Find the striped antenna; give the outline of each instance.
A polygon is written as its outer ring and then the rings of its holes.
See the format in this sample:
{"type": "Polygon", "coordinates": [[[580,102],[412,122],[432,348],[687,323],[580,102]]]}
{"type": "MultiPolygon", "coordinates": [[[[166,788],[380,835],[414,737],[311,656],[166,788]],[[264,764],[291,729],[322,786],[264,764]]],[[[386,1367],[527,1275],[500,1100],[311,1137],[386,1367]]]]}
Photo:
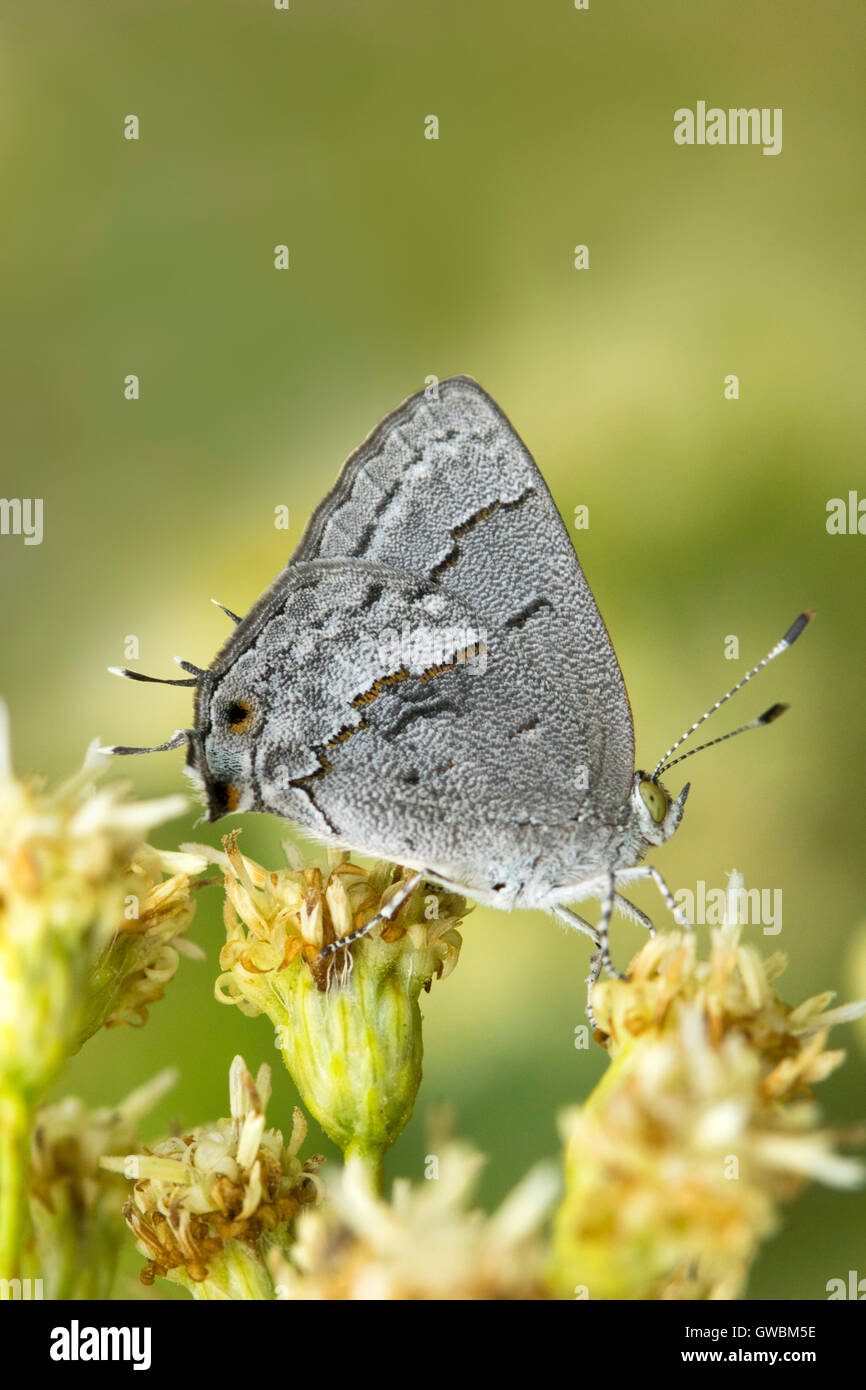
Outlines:
{"type": "Polygon", "coordinates": [[[192,730],[177,730],[170,739],[159,745],[148,747],[133,747],[116,745],[102,747],[98,751],[102,753],[113,755],[132,755],[171,750],[185,745],[191,736],[192,730]]]}
{"type": "Polygon", "coordinates": [[[200,668],[189,662],[175,655],[173,659],[178,666],[182,669],[192,674],[198,678],[203,677],[206,673],[205,669],[200,668]]]}
{"type": "Polygon", "coordinates": [[[211,602],[225,613],[227,617],[236,624],[241,623],[241,618],[216,599],[211,599],[211,602]]]}
{"type": "Polygon", "coordinates": [[[773,722],[786,709],[786,705],[774,705],[762,715],[728,734],[710,741],[671,761],[671,756],[704,722],[773,660],[791,647],[804,630],[815,614],[813,609],[800,614],[768,654],[724,695],[718,700],[678,738],[657,765],[650,779],[654,783],[664,771],[686,757],[747,730],[773,722]]]}
{"type": "MultiPolygon", "coordinates": [[[[157,683],[176,686],[191,687],[198,685],[198,677],[187,679],[174,679],[153,677],[124,668],[109,666],[108,671],[112,674],[131,680],[150,683],[157,683]]],[[[184,664],[184,669],[196,669],[188,667],[184,664]]]]}

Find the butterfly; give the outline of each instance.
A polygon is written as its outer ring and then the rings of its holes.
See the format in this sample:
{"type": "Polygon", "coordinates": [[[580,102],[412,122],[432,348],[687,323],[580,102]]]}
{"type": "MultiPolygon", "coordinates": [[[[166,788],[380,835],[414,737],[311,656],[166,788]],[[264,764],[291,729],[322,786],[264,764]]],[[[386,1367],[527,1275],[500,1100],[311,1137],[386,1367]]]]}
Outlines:
{"type": "MultiPolygon", "coordinates": [[[[204,789],[210,821],[232,812],[263,812],[286,818],[327,844],[392,861],[413,870],[376,919],[324,949],[324,955],[345,948],[383,918],[390,919],[421,881],[431,881],[491,907],[539,909],[554,913],[592,939],[590,990],[604,967],[614,973],[607,933],[615,909],[653,930],[652,921],[619,892],[630,883],[651,878],[678,921],[682,919],[660,872],[643,858],[676,833],[690,785],[673,797],[659,779],[683,741],[755,674],[796,640],[813,614],[803,612],[767,656],[687,730],[652,771],[635,770],[633,716],[616,654],[565,525],[534,460],[502,411],[472,378],[457,375],[418,392],[387,416],[348,460],[332,490],[316,508],[288,565],[242,619],[225,609],[237,626],[208,669],[181,662],[195,691],[194,722],[158,748],[186,746],[188,769],[204,789]],[[570,906],[590,897],[601,901],[600,921],[592,926],[570,906]]],[[[787,706],[778,705],[713,743],[774,720],[787,706]]],[[[158,751],[115,747],[117,753],[158,751]]]]}

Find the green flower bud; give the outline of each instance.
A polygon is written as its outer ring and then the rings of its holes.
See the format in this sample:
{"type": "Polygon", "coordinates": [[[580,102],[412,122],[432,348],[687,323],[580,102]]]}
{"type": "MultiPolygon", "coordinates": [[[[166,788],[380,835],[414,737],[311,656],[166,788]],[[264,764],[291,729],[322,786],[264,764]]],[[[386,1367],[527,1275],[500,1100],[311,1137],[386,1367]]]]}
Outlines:
{"type": "Polygon", "coordinates": [[[408,872],[381,861],[368,871],[339,857],[325,882],[319,868],[285,869],[271,874],[238,853],[235,833],[224,840],[226,855],[211,853],[225,869],[227,942],[220,956],[224,972],[217,983],[217,997],[251,1014],[265,1013],[274,1024],[282,1054],[305,1105],[344,1153],[363,1156],[378,1170],[383,1155],[410,1118],[421,1077],[422,1049],[420,993],[455,968],[462,942],[456,926],[468,908],[459,896],[421,884],[389,923],[385,921],[349,949],[323,960],[320,949],[371,921],[398,890],[408,872]]]}

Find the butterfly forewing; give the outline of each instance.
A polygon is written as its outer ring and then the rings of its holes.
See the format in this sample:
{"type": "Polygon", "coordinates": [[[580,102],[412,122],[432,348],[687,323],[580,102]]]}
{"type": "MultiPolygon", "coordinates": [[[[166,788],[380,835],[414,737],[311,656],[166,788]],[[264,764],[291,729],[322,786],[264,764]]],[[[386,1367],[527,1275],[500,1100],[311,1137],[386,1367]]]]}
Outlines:
{"type": "Polygon", "coordinates": [[[585,747],[594,784],[594,804],[605,814],[615,815],[629,792],[634,766],[633,728],[625,687],[611,643],[565,527],[534,460],[502,412],[477,383],[465,376],[441,381],[435,391],[415,394],[383,421],[345,465],[334,488],[317,508],[292,559],[293,563],[324,558],[358,558],[388,564],[441,582],[470,604],[490,636],[507,633],[519,639],[530,688],[552,687],[567,717],[572,712],[574,739],[585,747]]]}

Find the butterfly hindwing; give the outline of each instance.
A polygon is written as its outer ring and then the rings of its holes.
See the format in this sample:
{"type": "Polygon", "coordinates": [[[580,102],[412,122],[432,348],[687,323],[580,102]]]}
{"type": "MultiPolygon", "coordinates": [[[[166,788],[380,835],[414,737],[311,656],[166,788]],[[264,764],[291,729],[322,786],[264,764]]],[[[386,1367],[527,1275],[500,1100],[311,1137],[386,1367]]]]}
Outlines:
{"type": "Polygon", "coordinates": [[[258,616],[233,638],[231,660],[218,660],[207,675],[208,726],[201,731],[213,788],[212,815],[228,809],[269,811],[292,819],[320,837],[404,863],[414,861],[481,890],[506,862],[517,879],[523,859],[537,860],[546,827],[573,824],[586,793],[585,766],[598,776],[597,752],[583,742],[579,727],[563,730],[558,692],[546,679],[538,680],[521,631],[488,631],[466,602],[434,580],[362,561],[307,561],[290,567],[258,616]]]}

